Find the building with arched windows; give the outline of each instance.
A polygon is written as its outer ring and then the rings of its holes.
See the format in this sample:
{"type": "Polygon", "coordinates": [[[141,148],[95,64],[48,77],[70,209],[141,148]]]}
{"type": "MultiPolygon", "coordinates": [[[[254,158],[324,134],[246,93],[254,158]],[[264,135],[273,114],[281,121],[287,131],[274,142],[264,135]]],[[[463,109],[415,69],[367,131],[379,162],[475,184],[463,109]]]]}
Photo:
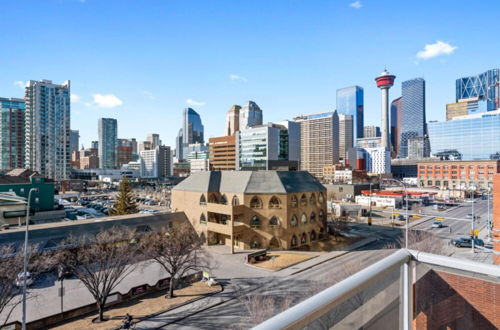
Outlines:
{"type": "Polygon", "coordinates": [[[281,249],[292,249],[324,238],[326,234],[326,188],[308,172],[300,171],[214,171],[194,173],[172,189],[172,208],[184,212],[197,232],[205,237],[209,245],[226,245],[241,249],[256,249],[260,248],[281,249]]]}

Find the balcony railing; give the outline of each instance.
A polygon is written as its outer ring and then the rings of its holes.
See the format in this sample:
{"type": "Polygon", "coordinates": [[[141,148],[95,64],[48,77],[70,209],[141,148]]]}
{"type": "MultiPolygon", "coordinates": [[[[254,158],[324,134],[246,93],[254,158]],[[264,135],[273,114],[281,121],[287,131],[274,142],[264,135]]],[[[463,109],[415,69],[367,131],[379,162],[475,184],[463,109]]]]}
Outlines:
{"type": "MultiPolygon", "coordinates": [[[[468,321],[481,328],[494,328],[500,326],[494,313],[488,318],[488,311],[497,310],[500,306],[500,298],[493,295],[487,302],[488,306],[483,312],[476,310],[480,303],[466,301],[477,294],[464,293],[465,286],[470,286],[469,292],[473,292],[476,286],[483,290],[489,286],[494,291],[500,288],[500,266],[492,265],[410,250],[402,249],[290,308],[255,327],[256,330],[279,329],[367,329],[373,328],[396,329],[413,329],[418,323],[417,316],[428,313],[422,319],[426,328],[442,328],[444,323],[459,319],[452,314],[453,308],[444,309],[444,315],[437,315],[433,307],[447,303],[454,302],[473,317],[468,321]],[[462,284],[456,284],[457,277],[462,284]],[[419,296],[419,293],[425,294],[429,296],[419,296]],[[450,282],[445,282],[450,278],[454,278],[450,282]],[[472,284],[472,279],[479,282],[472,284]]],[[[480,301],[488,298],[478,297],[480,301]]]]}

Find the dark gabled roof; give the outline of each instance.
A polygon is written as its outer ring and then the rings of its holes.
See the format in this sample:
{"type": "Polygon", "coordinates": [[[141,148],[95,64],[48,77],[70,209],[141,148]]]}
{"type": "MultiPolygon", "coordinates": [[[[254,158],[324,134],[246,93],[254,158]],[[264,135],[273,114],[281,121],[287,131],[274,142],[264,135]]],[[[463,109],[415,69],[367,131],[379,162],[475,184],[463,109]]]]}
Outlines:
{"type": "Polygon", "coordinates": [[[192,174],[176,186],[172,190],[183,191],[212,192],[235,193],[260,194],[275,193],[291,193],[312,191],[325,190],[325,187],[318,181],[307,171],[211,171],[207,172],[197,172],[192,174]]]}

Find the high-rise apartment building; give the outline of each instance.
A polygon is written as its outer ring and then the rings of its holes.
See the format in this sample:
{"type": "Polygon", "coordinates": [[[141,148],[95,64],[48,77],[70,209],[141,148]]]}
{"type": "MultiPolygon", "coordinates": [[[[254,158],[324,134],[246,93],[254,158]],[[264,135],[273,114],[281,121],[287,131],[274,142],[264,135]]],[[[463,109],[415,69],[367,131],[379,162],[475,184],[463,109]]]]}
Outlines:
{"type": "Polygon", "coordinates": [[[399,138],[401,130],[402,97],[399,97],[391,102],[390,111],[390,137],[392,148],[392,152],[394,158],[397,154],[399,154],[399,138]]]}
{"type": "Polygon", "coordinates": [[[357,139],[363,137],[364,121],[364,91],[362,87],[358,86],[353,86],[336,90],[336,98],[337,110],[338,114],[345,114],[352,115],[353,119],[353,140],[352,144],[354,145],[357,139]]]}
{"type": "Polygon", "coordinates": [[[159,165],[158,172],[159,178],[163,179],[167,177],[172,176],[173,172],[172,159],[172,154],[170,146],[166,146],[161,145],[156,147],[156,148],[158,152],[158,159],[159,165]]]}
{"type": "Polygon", "coordinates": [[[139,155],[142,151],[148,150],[152,150],[153,149],[151,141],[140,141],[138,144],[138,151],[139,155]]]}
{"type": "Polygon", "coordinates": [[[70,149],[71,153],[80,151],[79,150],[79,131],[77,130],[70,130],[70,149]]]}
{"type": "Polygon", "coordinates": [[[365,154],[365,158],[366,170],[368,173],[381,174],[391,173],[391,159],[390,154],[385,147],[381,147],[377,148],[364,148],[365,154]]]}
{"type": "Polygon", "coordinates": [[[0,169],[22,168],[26,165],[24,163],[25,143],[25,103],[23,99],[9,98],[0,98],[0,152],[0,169]]]}
{"type": "Polygon", "coordinates": [[[345,160],[346,158],[346,154],[349,149],[353,147],[353,116],[351,115],[339,114],[339,158],[345,160]]]}
{"type": "Polygon", "coordinates": [[[148,150],[144,150],[140,152],[141,176],[142,178],[153,179],[163,179],[168,176],[172,175],[172,168],[170,147],[166,146],[157,146],[156,148],[148,150]]]}
{"type": "Polygon", "coordinates": [[[478,100],[486,103],[486,111],[493,111],[500,108],[500,69],[492,69],[478,75],[460,78],[456,80],[456,102],[466,99],[472,99],[476,98],[478,100]]]}
{"type": "Polygon", "coordinates": [[[161,141],[159,135],[159,134],[154,133],[147,135],[147,141],[149,141],[151,145],[151,149],[157,148],[156,147],[161,145],[161,141]]]}
{"type": "Polygon", "coordinates": [[[210,170],[216,171],[229,170],[236,170],[237,140],[237,135],[227,135],[229,136],[215,137],[209,139],[209,160],[210,170]]]}
{"type": "Polygon", "coordinates": [[[401,129],[399,139],[399,157],[404,158],[408,157],[408,139],[413,137],[424,136],[427,132],[426,125],[425,102],[425,80],[422,78],[416,78],[402,82],[402,100],[401,123],[401,129]]]}
{"type": "Polygon", "coordinates": [[[133,149],[132,145],[132,141],[128,139],[118,139],[117,142],[117,148],[116,155],[117,163],[116,165],[118,169],[122,169],[121,168],[124,164],[128,164],[132,159],[132,153],[133,149]]]}
{"type": "Polygon", "coordinates": [[[377,137],[381,137],[381,132],[380,127],[376,126],[365,126],[364,129],[364,138],[370,138],[377,137]]]}
{"type": "Polygon", "coordinates": [[[114,169],[116,166],[117,156],[116,158],[117,146],[117,120],[112,118],[101,118],[98,122],[99,150],[98,148],[100,168],[105,169],[114,169]]]}
{"type": "Polygon", "coordinates": [[[226,116],[225,131],[225,135],[228,136],[234,135],[235,132],[239,131],[239,116],[241,108],[241,106],[237,105],[233,105],[227,112],[226,116]]]}
{"type": "Polygon", "coordinates": [[[27,83],[25,97],[26,106],[25,127],[25,167],[38,172],[42,176],[56,180],[68,179],[70,177],[71,163],[70,140],[70,82],[68,81],[60,85],[54,84],[49,80],[45,80],[37,81],[31,80],[27,83]]]}
{"type": "Polygon", "coordinates": [[[297,137],[300,129],[298,124],[294,122],[287,122],[287,126],[273,123],[269,123],[266,125],[255,126],[238,132],[237,169],[242,170],[298,170],[300,153],[298,149],[300,149],[299,140],[291,142],[290,137],[297,137]]]}
{"type": "Polygon", "coordinates": [[[339,162],[339,118],[336,110],[328,112],[304,115],[294,118],[294,120],[300,123],[301,140],[300,151],[300,166],[301,170],[308,171],[318,178],[322,176],[324,167],[335,164],[339,162]]]}
{"type": "Polygon", "coordinates": [[[262,125],[263,121],[263,113],[259,106],[253,101],[248,101],[239,111],[239,130],[243,130],[255,126],[262,125]]]}

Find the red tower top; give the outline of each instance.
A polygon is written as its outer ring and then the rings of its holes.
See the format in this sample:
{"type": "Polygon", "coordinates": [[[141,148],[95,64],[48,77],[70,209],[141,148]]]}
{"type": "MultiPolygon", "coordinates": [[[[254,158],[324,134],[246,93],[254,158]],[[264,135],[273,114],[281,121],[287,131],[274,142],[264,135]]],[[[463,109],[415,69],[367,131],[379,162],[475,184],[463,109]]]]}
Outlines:
{"type": "Polygon", "coordinates": [[[396,76],[392,75],[385,69],[384,72],[381,73],[381,75],[375,78],[376,83],[378,88],[389,88],[393,86],[396,76]]]}

